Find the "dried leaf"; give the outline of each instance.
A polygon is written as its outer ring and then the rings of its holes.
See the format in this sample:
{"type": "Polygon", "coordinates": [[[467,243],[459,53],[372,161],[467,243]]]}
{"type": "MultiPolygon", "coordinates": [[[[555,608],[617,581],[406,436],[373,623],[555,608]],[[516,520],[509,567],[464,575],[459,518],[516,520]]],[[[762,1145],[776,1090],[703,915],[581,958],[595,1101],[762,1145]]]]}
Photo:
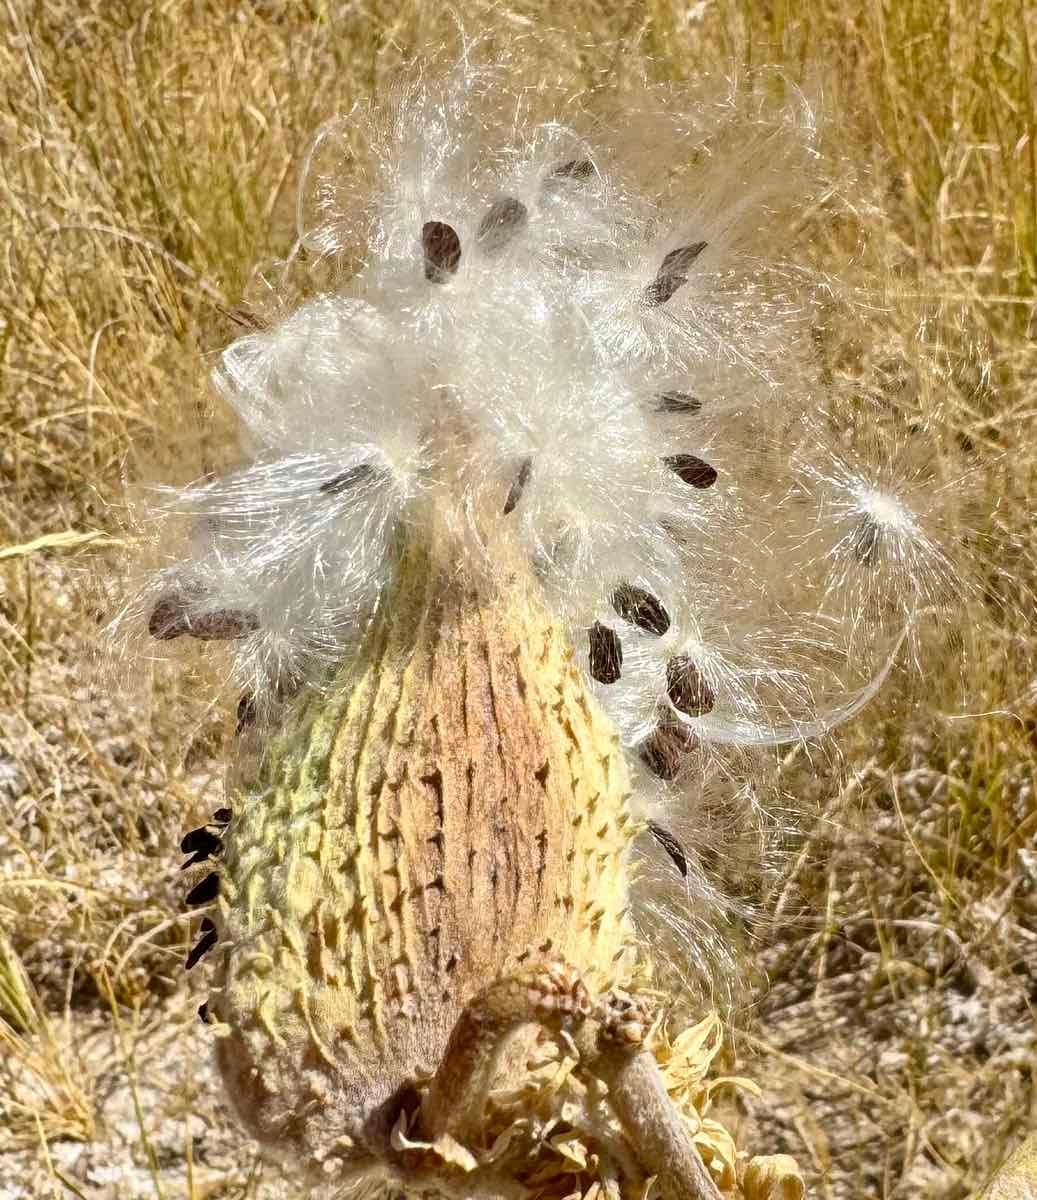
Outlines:
{"type": "Polygon", "coordinates": [[[745,1200],[803,1200],[806,1194],[806,1188],[797,1163],[793,1157],[779,1154],[753,1157],[746,1167],[742,1183],[742,1189],[745,1200]]]}

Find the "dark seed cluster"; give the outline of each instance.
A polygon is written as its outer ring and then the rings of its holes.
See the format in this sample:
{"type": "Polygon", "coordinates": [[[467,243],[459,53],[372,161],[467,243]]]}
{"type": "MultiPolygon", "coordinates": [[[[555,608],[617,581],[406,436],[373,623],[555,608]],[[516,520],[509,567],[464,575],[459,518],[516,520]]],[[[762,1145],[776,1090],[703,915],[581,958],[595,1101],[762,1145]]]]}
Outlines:
{"type": "MultiPolygon", "coordinates": [[[[223,807],[215,811],[211,822],[185,834],[180,843],[181,851],[190,856],[180,869],[186,869],[218,856],[222,851],[222,836],[230,822],[232,814],[229,808],[223,807]]],[[[186,904],[191,907],[209,904],[219,895],[219,874],[215,871],[211,871],[187,893],[186,904]]],[[[218,936],[214,922],[207,916],[201,920],[199,939],[188,955],[185,968],[190,969],[216,944],[218,936]]],[[[205,1005],[198,1011],[203,1020],[207,1022],[207,1012],[205,1005]]]]}

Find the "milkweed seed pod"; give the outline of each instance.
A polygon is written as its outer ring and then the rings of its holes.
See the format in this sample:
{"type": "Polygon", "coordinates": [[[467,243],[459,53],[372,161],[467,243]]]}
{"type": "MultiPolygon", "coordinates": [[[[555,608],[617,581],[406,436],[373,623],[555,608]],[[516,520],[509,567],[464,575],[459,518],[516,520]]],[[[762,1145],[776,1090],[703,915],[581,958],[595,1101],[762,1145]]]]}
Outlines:
{"type": "MultiPolygon", "coordinates": [[[[465,63],[444,79],[405,87],[385,113],[361,107],[319,133],[300,188],[298,241],[281,283],[339,262],[334,287],[309,295],[280,294],[271,317],[224,350],[213,379],[242,425],[246,465],[178,492],[165,505],[183,544],[118,618],[120,637],[140,629],[156,652],[190,640],[228,644],[243,764],[229,785],[228,808],[183,845],[201,873],[188,901],[212,907],[191,962],[213,950],[218,970],[204,1016],[215,1024],[221,1069],[242,1116],[259,1138],[341,1180],[377,1161],[397,1181],[432,1154],[435,1179],[487,1169],[492,1103],[474,1146],[416,1136],[406,1097],[420,1097],[480,990],[548,959],[563,961],[594,995],[645,988],[664,962],[678,976],[712,972],[728,953],[723,921],[739,904],[708,872],[710,854],[759,856],[758,833],[781,819],[761,802],[751,769],[752,749],[815,736],[856,712],[875,692],[916,621],[954,582],[936,535],[934,490],[924,474],[873,461],[837,429],[812,337],[826,307],[826,285],[788,255],[802,207],[819,196],[813,115],[802,101],[769,117],[751,99],[687,105],[679,94],[644,87],[604,120],[514,84],[507,70],[465,63]]],[[[540,1043],[520,1038],[486,1070],[485,1096],[511,1095],[540,1043]]],[[[566,1120],[610,1162],[587,1088],[565,1096],[566,1120]]],[[[544,1195],[500,1150],[488,1194],[544,1195]]],[[[706,1131],[699,1145],[717,1181],[734,1188],[734,1172],[706,1131]]],[[[555,974],[551,1003],[574,1013],[577,993],[555,974]]],[[[548,1119],[512,1134],[527,1152],[548,1119]]],[[[617,1179],[635,1170],[614,1146],[617,1179]]]]}

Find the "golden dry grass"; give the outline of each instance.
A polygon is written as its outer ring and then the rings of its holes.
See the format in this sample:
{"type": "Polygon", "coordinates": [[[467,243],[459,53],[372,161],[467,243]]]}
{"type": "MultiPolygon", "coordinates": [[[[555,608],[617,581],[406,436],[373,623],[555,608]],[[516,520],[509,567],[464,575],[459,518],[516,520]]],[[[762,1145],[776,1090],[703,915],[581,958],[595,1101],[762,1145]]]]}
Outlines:
{"type": "MultiPolygon", "coordinates": [[[[319,122],[388,83],[411,55],[456,36],[455,17],[419,0],[161,0],[4,0],[0,27],[0,926],[0,1196],[272,1197],[282,1192],[227,1121],[192,1014],[202,996],[180,968],[189,933],[180,903],[175,842],[217,795],[227,715],[204,708],[191,678],[133,679],[134,703],[116,697],[90,663],[97,630],[111,602],[103,578],[121,569],[125,481],[192,477],[222,455],[227,431],[205,390],[211,355],[234,332],[230,313],[257,262],[286,251],[299,155],[319,122]]],[[[853,324],[841,322],[838,300],[823,353],[850,393],[878,396],[936,447],[946,479],[960,479],[983,567],[983,598],[934,640],[924,690],[895,682],[880,705],[840,736],[841,769],[826,773],[792,755],[785,784],[816,800],[822,815],[771,901],[780,918],[756,960],[771,978],[736,1041],[742,1070],[761,1082],[767,1099],[749,1113],[754,1149],[795,1152],[819,1197],[967,1196],[1037,1118],[1032,1011],[1037,995],[1037,804],[1034,799],[1037,699],[1032,642],[1037,389],[1033,323],[1037,272],[1037,6],[1025,0],[731,0],[482,4],[460,5],[466,27],[510,34],[553,24],[543,69],[581,87],[612,83],[645,63],[653,75],[739,74],[770,63],[823,102],[833,174],[857,177],[816,251],[855,300],[853,324]]]]}

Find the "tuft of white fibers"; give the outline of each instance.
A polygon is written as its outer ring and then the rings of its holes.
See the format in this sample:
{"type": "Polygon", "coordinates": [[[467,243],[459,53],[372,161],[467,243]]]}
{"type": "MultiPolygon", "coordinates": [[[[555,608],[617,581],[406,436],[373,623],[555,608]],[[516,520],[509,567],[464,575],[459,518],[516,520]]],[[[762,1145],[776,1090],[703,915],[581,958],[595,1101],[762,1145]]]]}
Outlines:
{"type": "MultiPolygon", "coordinates": [[[[500,588],[533,579],[628,748],[637,790],[634,809],[682,846],[642,873],[647,881],[679,864],[684,910],[649,885],[641,914],[681,928],[698,950],[718,936],[696,914],[722,904],[701,863],[711,840],[700,817],[724,754],[816,736],[857,711],[875,692],[921,613],[941,605],[959,587],[940,533],[941,482],[887,464],[878,441],[864,457],[843,438],[813,340],[828,301],[827,283],[794,258],[797,228],[826,191],[818,169],[814,112],[801,97],[772,113],[743,91],[703,98],[645,85],[626,92],[604,118],[518,78],[515,65],[475,65],[471,55],[444,77],[405,84],[383,110],[361,105],[317,134],[300,187],[298,241],[280,276],[268,276],[272,318],[226,348],[214,372],[215,387],[240,419],[245,466],[159,497],[167,561],[116,622],[120,637],[145,632],[154,654],[181,640],[225,640],[249,716],[274,717],[286,694],[326,682],[359,645],[408,544],[424,539],[443,563],[467,562],[500,588]],[[300,299],[292,281],[331,266],[335,287],[300,299]]],[[[745,812],[760,832],[772,823],[735,769],[721,812],[745,812]]],[[[722,824],[712,848],[740,841],[722,824]]]]}

